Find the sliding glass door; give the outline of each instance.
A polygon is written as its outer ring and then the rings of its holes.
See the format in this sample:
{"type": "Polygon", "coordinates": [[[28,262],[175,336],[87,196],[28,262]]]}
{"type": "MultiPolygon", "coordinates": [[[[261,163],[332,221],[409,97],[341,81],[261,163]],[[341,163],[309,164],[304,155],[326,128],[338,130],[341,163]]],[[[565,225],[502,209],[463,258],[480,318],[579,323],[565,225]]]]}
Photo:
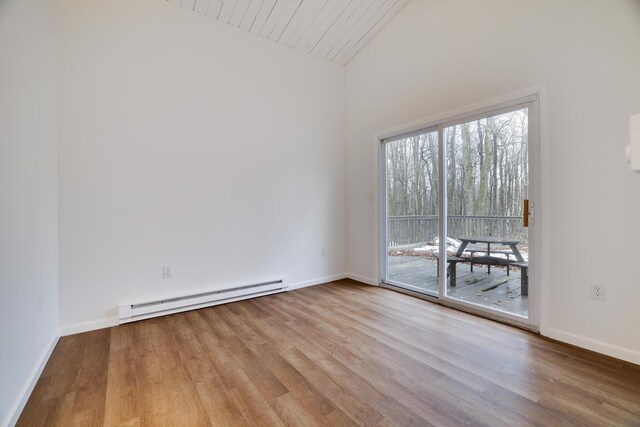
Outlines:
{"type": "Polygon", "coordinates": [[[463,122],[443,129],[447,155],[447,229],[455,250],[449,261],[449,269],[457,268],[456,280],[447,280],[446,295],[456,300],[475,304],[487,309],[500,311],[528,318],[528,289],[523,277],[527,270],[528,252],[528,228],[524,228],[524,216],[523,207],[528,197],[529,182],[528,163],[528,107],[518,109],[463,122]]]}
{"type": "Polygon", "coordinates": [[[386,279],[388,283],[421,293],[438,296],[437,257],[439,245],[439,162],[438,133],[436,129],[422,131],[386,142],[384,150],[385,155],[387,212],[386,225],[389,236],[384,258],[387,274],[386,279]]]}
{"type": "Polygon", "coordinates": [[[533,271],[535,260],[534,251],[530,250],[536,239],[532,213],[537,194],[532,185],[532,174],[537,164],[530,154],[537,141],[537,97],[526,99],[460,116],[417,131],[396,135],[381,141],[382,201],[382,281],[386,284],[440,298],[444,303],[524,325],[533,325],[537,319],[532,308],[532,296],[537,295],[533,271]]]}

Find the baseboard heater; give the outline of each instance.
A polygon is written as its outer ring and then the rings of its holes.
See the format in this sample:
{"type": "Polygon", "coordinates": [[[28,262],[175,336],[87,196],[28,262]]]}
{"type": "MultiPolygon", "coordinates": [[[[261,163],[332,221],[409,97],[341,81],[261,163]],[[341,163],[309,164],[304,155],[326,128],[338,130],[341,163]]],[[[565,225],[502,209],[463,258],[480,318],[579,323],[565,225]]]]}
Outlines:
{"type": "Polygon", "coordinates": [[[119,305],[119,323],[121,324],[192,310],[203,308],[226,303],[273,294],[285,291],[287,290],[286,278],[269,281],[220,290],[143,303],[119,305]]]}

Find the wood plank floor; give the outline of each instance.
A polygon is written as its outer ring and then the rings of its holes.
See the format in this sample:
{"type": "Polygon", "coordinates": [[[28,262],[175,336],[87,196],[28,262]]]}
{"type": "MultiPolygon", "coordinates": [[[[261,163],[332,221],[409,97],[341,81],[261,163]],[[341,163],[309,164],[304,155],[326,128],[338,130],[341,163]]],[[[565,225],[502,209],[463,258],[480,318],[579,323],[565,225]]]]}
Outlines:
{"type": "Polygon", "coordinates": [[[483,426],[640,425],[640,367],[542,338],[537,335],[387,290],[341,281],[325,285],[61,338],[24,410],[17,425],[198,426],[257,425],[272,426],[355,425],[406,426],[483,426]]]}

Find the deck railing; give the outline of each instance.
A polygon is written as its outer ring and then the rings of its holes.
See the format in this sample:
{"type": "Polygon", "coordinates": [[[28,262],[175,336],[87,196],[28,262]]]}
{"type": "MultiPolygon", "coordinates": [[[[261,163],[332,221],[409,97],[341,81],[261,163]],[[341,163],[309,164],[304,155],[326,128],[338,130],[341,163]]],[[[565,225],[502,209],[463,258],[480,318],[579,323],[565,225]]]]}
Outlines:
{"type": "MultiPolygon", "coordinates": [[[[526,229],[522,228],[523,218],[510,216],[448,216],[448,237],[471,236],[495,236],[517,238],[526,243],[527,237],[526,229]]],[[[389,247],[396,247],[421,243],[433,242],[435,238],[439,233],[439,216],[433,215],[423,216],[395,216],[389,217],[388,226],[389,247]]]]}

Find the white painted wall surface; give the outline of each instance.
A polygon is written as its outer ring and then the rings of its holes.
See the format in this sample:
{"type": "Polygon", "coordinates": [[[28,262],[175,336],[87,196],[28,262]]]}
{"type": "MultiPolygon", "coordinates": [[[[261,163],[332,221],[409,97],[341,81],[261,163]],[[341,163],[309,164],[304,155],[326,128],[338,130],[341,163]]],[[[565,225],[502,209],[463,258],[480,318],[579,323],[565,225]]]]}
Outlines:
{"type": "Polygon", "coordinates": [[[56,51],[57,27],[54,1],[42,0],[2,0],[0,4],[0,427],[14,422],[39,375],[39,371],[58,335],[58,257],[57,224],[57,75],[56,51]]]}
{"type": "Polygon", "coordinates": [[[63,334],[113,323],[118,304],[141,301],[252,282],[284,275],[294,284],[345,273],[346,205],[344,69],[180,8],[171,3],[157,0],[63,0],[61,4],[60,100],[60,315],[63,334]],[[162,280],[162,265],[172,266],[173,279],[162,280]],[[327,257],[321,257],[321,248],[327,248],[327,257]]]}
{"type": "Polygon", "coordinates": [[[549,261],[544,266],[543,298],[546,304],[541,325],[544,334],[640,363],[640,277],[638,273],[638,250],[640,239],[640,177],[631,173],[624,157],[624,146],[629,143],[629,116],[640,111],[640,2],[633,0],[577,0],[555,1],[469,0],[441,1],[413,0],[347,67],[348,177],[348,267],[351,273],[377,281],[377,251],[374,240],[376,203],[367,202],[375,187],[374,132],[539,84],[547,84],[548,94],[546,140],[543,147],[543,218],[543,252],[549,261]],[[607,302],[600,302],[589,299],[590,283],[607,285],[607,302]]]}

